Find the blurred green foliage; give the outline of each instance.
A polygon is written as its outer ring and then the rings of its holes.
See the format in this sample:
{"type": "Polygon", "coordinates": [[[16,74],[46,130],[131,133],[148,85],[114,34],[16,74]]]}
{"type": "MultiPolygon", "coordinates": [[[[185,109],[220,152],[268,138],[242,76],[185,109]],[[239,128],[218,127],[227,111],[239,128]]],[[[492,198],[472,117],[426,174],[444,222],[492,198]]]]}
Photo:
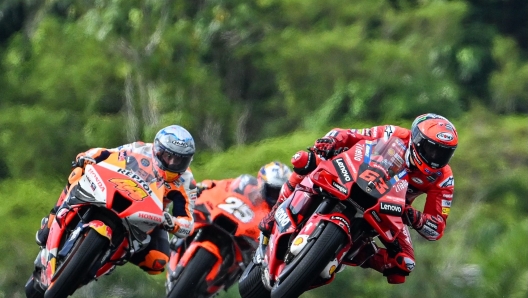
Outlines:
{"type": "MultiPolygon", "coordinates": [[[[198,149],[192,168],[197,179],[234,177],[242,173],[255,173],[261,165],[275,159],[287,163],[292,154],[312,144],[313,140],[334,127],[362,127],[390,123],[408,127],[416,114],[435,111],[453,120],[462,138],[452,162],[456,180],[456,194],[445,237],[436,243],[426,242],[414,233],[418,266],[405,285],[388,286],[380,273],[349,267],[329,286],[307,293],[304,297],[342,296],[367,297],[527,297],[528,259],[525,247],[528,224],[528,143],[528,17],[528,1],[460,0],[451,1],[375,0],[338,1],[292,0],[153,1],[7,0],[0,2],[0,192],[2,199],[0,214],[4,221],[0,234],[0,297],[23,297],[23,285],[29,275],[37,249],[33,239],[41,217],[47,214],[62,188],[74,155],[91,147],[113,147],[136,140],[150,141],[159,128],[174,123],[187,127],[197,141],[198,149]]],[[[75,297],[164,297],[163,276],[151,277],[129,264],[77,292],[75,297]]],[[[236,287],[220,297],[239,297],[236,287]]]]}

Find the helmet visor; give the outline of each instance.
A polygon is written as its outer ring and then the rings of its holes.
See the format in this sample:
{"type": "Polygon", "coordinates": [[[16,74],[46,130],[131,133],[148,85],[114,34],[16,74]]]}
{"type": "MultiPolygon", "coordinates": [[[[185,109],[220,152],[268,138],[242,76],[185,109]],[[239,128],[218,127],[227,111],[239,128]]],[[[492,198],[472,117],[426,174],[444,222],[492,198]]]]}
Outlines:
{"type": "Polygon", "coordinates": [[[157,141],[154,145],[154,149],[155,155],[159,162],[158,164],[162,170],[168,171],[176,173],[184,173],[187,169],[192,161],[193,155],[184,155],[178,154],[169,150],[163,146],[157,141]]]}
{"type": "Polygon", "coordinates": [[[438,143],[432,141],[425,137],[420,130],[416,127],[413,133],[413,141],[414,147],[417,153],[425,162],[429,166],[434,169],[438,169],[443,167],[447,165],[454,153],[456,147],[442,145],[438,143]]]}
{"type": "Polygon", "coordinates": [[[281,187],[273,186],[268,183],[264,183],[264,196],[269,205],[272,206],[277,202],[281,189],[281,187]]]}

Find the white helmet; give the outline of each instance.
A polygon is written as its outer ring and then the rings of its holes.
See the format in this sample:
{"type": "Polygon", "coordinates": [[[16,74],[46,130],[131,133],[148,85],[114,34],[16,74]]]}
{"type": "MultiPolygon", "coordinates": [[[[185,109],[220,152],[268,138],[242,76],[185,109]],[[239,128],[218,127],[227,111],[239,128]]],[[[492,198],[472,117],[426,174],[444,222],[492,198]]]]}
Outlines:
{"type": "Polygon", "coordinates": [[[288,180],[292,173],[289,167],[282,163],[275,161],[267,164],[261,167],[258,174],[258,178],[259,182],[263,184],[262,187],[263,196],[267,203],[271,206],[275,205],[280,193],[281,188],[286,181],[288,180]]]}

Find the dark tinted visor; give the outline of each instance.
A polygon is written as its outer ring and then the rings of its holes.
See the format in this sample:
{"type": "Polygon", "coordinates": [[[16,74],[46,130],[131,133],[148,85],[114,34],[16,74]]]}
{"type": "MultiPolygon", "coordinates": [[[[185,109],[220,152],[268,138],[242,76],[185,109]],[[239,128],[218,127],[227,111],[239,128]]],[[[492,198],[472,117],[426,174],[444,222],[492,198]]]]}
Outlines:
{"type": "Polygon", "coordinates": [[[270,206],[273,206],[276,202],[278,198],[280,193],[281,187],[276,187],[271,185],[267,183],[265,183],[264,186],[264,195],[266,200],[270,206]]]}
{"type": "Polygon", "coordinates": [[[168,171],[175,173],[184,173],[189,166],[192,160],[193,155],[181,155],[173,152],[167,149],[158,143],[154,145],[155,147],[155,152],[156,156],[160,163],[160,169],[168,171]]]}
{"type": "Polygon", "coordinates": [[[446,146],[439,144],[428,139],[422,134],[420,130],[416,127],[413,132],[413,143],[418,155],[424,160],[426,164],[435,169],[441,168],[447,165],[454,153],[456,147],[446,146]]]}

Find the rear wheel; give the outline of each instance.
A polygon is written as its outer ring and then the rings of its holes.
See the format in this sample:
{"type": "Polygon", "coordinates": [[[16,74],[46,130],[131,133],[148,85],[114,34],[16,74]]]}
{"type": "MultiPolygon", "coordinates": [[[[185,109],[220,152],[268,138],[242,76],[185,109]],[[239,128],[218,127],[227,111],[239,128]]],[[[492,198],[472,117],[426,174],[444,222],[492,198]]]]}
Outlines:
{"type": "Polygon", "coordinates": [[[109,246],[109,240],[92,229],[89,229],[84,238],[79,239],[79,240],[72,249],[71,253],[61,265],[56,274],[60,274],[51,286],[45,293],[45,298],[64,298],[72,294],[81,284],[92,267],[99,259],[101,255],[109,246]]]}
{"type": "Polygon", "coordinates": [[[331,223],[327,223],[327,225],[308,252],[302,258],[290,274],[283,280],[276,283],[273,288],[271,294],[271,298],[288,298],[300,296],[312,283],[320,274],[326,266],[335,256],[338,249],[345,240],[346,235],[341,228],[331,223]]]}
{"type": "Polygon", "coordinates": [[[255,265],[252,261],[247,267],[245,272],[243,273],[239,282],[239,292],[242,298],[270,298],[270,292],[264,285],[262,281],[261,274],[261,265],[255,265]]]}
{"type": "Polygon", "coordinates": [[[189,297],[207,297],[206,291],[207,287],[206,281],[206,277],[211,271],[216,263],[217,259],[212,253],[202,248],[198,248],[195,254],[184,269],[179,278],[173,282],[174,286],[168,294],[166,298],[189,297]]]}

